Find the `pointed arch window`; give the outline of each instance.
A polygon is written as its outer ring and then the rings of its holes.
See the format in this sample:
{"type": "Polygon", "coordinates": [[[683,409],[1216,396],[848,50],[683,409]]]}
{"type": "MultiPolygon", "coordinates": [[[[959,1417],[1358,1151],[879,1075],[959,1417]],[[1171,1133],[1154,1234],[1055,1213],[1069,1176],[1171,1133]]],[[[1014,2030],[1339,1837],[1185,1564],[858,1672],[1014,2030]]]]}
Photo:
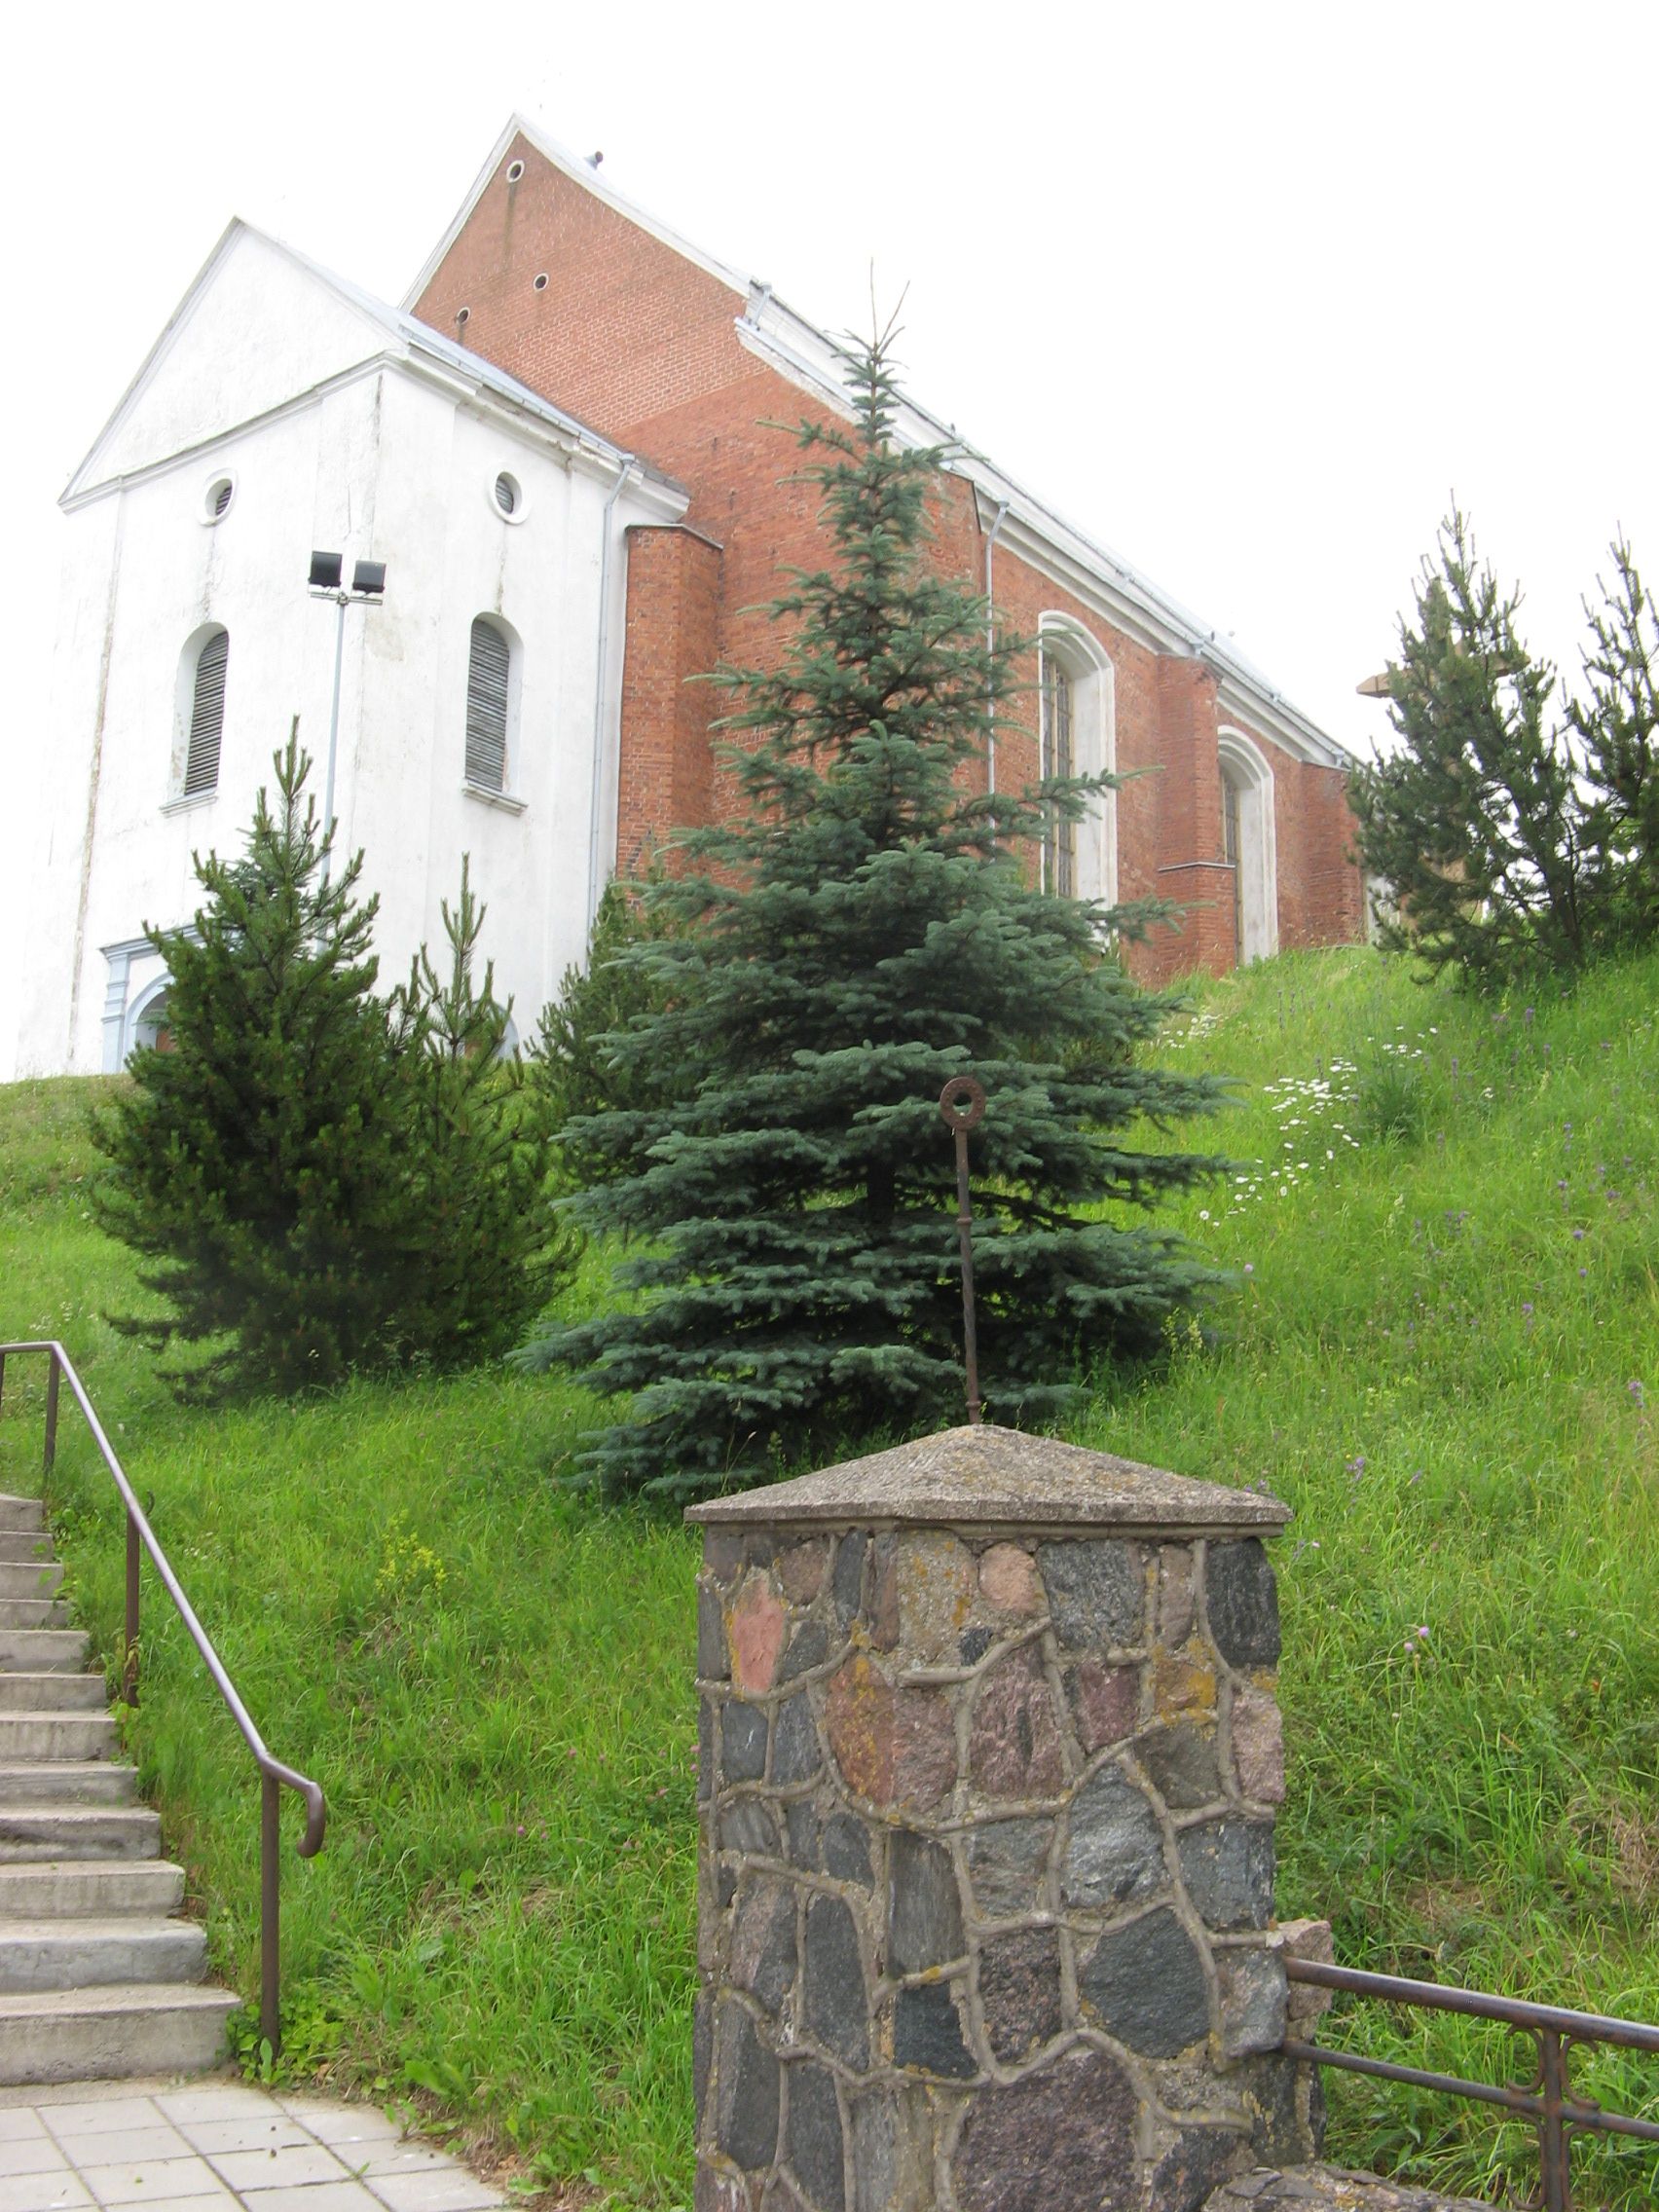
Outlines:
{"type": "MultiPolygon", "coordinates": [[[[1061,779],[1077,774],[1075,710],[1073,677],[1050,648],[1042,653],[1041,710],[1044,774],[1061,779]]],[[[1074,818],[1052,820],[1048,830],[1045,868],[1046,883],[1058,897],[1071,898],[1077,894],[1078,821],[1074,818]]]]}
{"type": "Polygon", "coordinates": [[[512,645],[501,629],[482,615],[471,624],[466,701],[464,781],[486,792],[502,793],[507,789],[509,720],[514,673],[512,645]]]}
{"type": "Polygon", "coordinates": [[[1224,768],[1222,773],[1223,837],[1223,861],[1234,870],[1234,921],[1235,953],[1238,964],[1242,964],[1245,939],[1244,918],[1244,873],[1240,821],[1241,805],[1239,786],[1234,775],[1224,768]]]}
{"type": "Polygon", "coordinates": [[[1242,731],[1224,724],[1218,733],[1218,760],[1221,782],[1221,839],[1224,860],[1232,869],[1235,964],[1240,966],[1274,953],[1278,947],[1276,847],[1272,768],[1260,747],[1242,731]]]}
{"type": "MultiPolygon", "coordinates": [[[[1045,614],[1039,624],[1039,774],[1045,778],[1092,775],[1115,770],[1115,673],[1109,655],[1084,624],[1068,615],[1045,614]]],[[[1051,823],[1041,852],[1041,881],[1058,896],[1115,905],[1118,893],[1116,796],[1110,790],[1090,798],[1081,818],[1051,823]]]]}

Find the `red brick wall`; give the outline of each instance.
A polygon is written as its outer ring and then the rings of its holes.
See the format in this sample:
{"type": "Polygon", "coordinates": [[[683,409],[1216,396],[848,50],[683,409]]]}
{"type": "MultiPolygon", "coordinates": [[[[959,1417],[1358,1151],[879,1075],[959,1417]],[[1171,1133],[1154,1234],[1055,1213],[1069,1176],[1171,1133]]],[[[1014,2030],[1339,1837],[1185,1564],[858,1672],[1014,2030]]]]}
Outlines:
{"type": "Polygon", "coordinates": [[[1352,850],[1355,825],[1346,794],[1346,778],[1340,770],[1303,763],[1298,766],[1302,790],[1302,826],[1298,848],[1298,868],[1304,900],[1302,943],[1310,945],[1360,940],[1365,936],[1363,874],[1352,850]]]}
{"type": "MultiPolygon", "coordinates": [[[[815,408],[803,392],[746,350],[733,329],[745,296],[655,238],[516,138],[418,303],[416,313],[684,484],[692,495],[684,531],[631,533],[618,850],[624,867],[671,827],[735,801],[733,786],[712,772],[706,727],[726,703],[712,686],[683,686],[682,678],[725,661],[763,666],[776,658],[778,633],[763,609],[789,566],[815,567],[824,560],[816,488],[791,480],[800,458],[791,426],[815,408]],[[505,169],[521,160],[526,172],[509,185],[505,169]]],[[[1235,963],[1233,879],[1223,863],[1214,674],[1196,657],[1161,654],[1126,637],[998,544],[992,580],[998,620],[1033,638],[1044,613],[1069,615],[1097,639],[1114,667],[1117,768],[1132,778],[1117,795],[1120,899],[1171,898],[1187,907],[1177,931],[1161,930],[1128,956],[1136,972],[1156,981],[1199,966],[1222,971],[1235,963]]],[[[1361,892],[1339,772],[1299,762],[1251,730],[1274,771],[1280,944],[1288,946],[1361,936],[1361,892]]],[[[985,549],[970,486],[949,480],[935,510],[935,559],[981,591],[985,549]]],[[[1035,654],[1026,691],[998,725],[998,784],[1006,789],[1037,773],[1035,654]]]]}
{"type": "Polygon", "coordinates": [[[617,846],[617,868],[632,873],[664,847],[672,829],[708,820],[711,802],[711,759],[708,726],[714,702],[712,687],[688,681],[709,669],[716,655],[720,597],[720,548],[689,530],[636,527],[629,531],[627,611],[621,701],[617,846]]]}
{"type": "Polygon", "coordinates": [[[630,446],[629,430],[741,372],[731,327],[744,296],[624,218],[552,166],[520,135],[507,150],[467,221],[416,304],[414,313],[434,328],[474,350],[609,437],[630,446]],[[506,169],[522,161],[525,172],[515,184],[507,182],[506,169]],[[549,278],[544,290],[534,288],[538,274],[549,278]]]}

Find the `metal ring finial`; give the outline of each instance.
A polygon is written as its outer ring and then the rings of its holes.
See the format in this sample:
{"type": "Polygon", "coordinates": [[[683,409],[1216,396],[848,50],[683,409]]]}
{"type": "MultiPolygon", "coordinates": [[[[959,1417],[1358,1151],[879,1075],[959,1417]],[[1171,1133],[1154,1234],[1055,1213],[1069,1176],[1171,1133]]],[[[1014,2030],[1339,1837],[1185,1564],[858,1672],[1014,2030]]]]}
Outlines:
{"type": "Polygon", "coordinates": [[[949,1080],[941,1091],[939,1102],[941,1117],[951,1129],[971,1130],[982,1121],[986,1108],[986,1094],[982,1086],[972,1076],[961,1075],[949,1080]]]}

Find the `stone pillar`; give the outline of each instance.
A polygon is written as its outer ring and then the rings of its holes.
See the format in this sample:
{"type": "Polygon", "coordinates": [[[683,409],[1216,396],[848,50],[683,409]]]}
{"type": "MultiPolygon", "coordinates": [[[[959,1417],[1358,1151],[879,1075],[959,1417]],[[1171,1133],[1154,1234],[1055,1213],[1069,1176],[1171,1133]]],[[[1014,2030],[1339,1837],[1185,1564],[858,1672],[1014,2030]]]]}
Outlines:
{"type": "Polygon", "coordinates": [[[1051,1440],[986,1426],[961,1429],[689,1512],[705,1532],[699,1594],[700,1783],[697,2212],[1193,2212],[1230,2173],[1316,2155],[1309,2081],[1282,2057],[1287,1987],[1273,1913],[1273,1808],[1283,1794],[1275,1583],[1263,1545],[1290,1516],[1272,1497],[1197,1482],[1051,1440]]]}

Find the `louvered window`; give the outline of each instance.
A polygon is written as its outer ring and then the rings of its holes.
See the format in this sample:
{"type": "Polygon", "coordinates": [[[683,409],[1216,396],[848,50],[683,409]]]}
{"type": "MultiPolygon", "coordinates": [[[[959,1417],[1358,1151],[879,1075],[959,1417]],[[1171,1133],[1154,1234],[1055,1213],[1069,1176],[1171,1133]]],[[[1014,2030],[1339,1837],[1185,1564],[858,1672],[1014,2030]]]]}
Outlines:
{"type": "Polygon", "coordinates": [[[200,650],[196,667],[183,788],[185,797],[214,791],[218,781],[228,652],[228,633],[221,629],[208,637],[200,650]]]}
{"type": "Polygon", "coordinates": [[[510,650],[506,638],[482,616],[471,625],[465,733],[465,781],[497,793],[505,790],[510,650]]]}

